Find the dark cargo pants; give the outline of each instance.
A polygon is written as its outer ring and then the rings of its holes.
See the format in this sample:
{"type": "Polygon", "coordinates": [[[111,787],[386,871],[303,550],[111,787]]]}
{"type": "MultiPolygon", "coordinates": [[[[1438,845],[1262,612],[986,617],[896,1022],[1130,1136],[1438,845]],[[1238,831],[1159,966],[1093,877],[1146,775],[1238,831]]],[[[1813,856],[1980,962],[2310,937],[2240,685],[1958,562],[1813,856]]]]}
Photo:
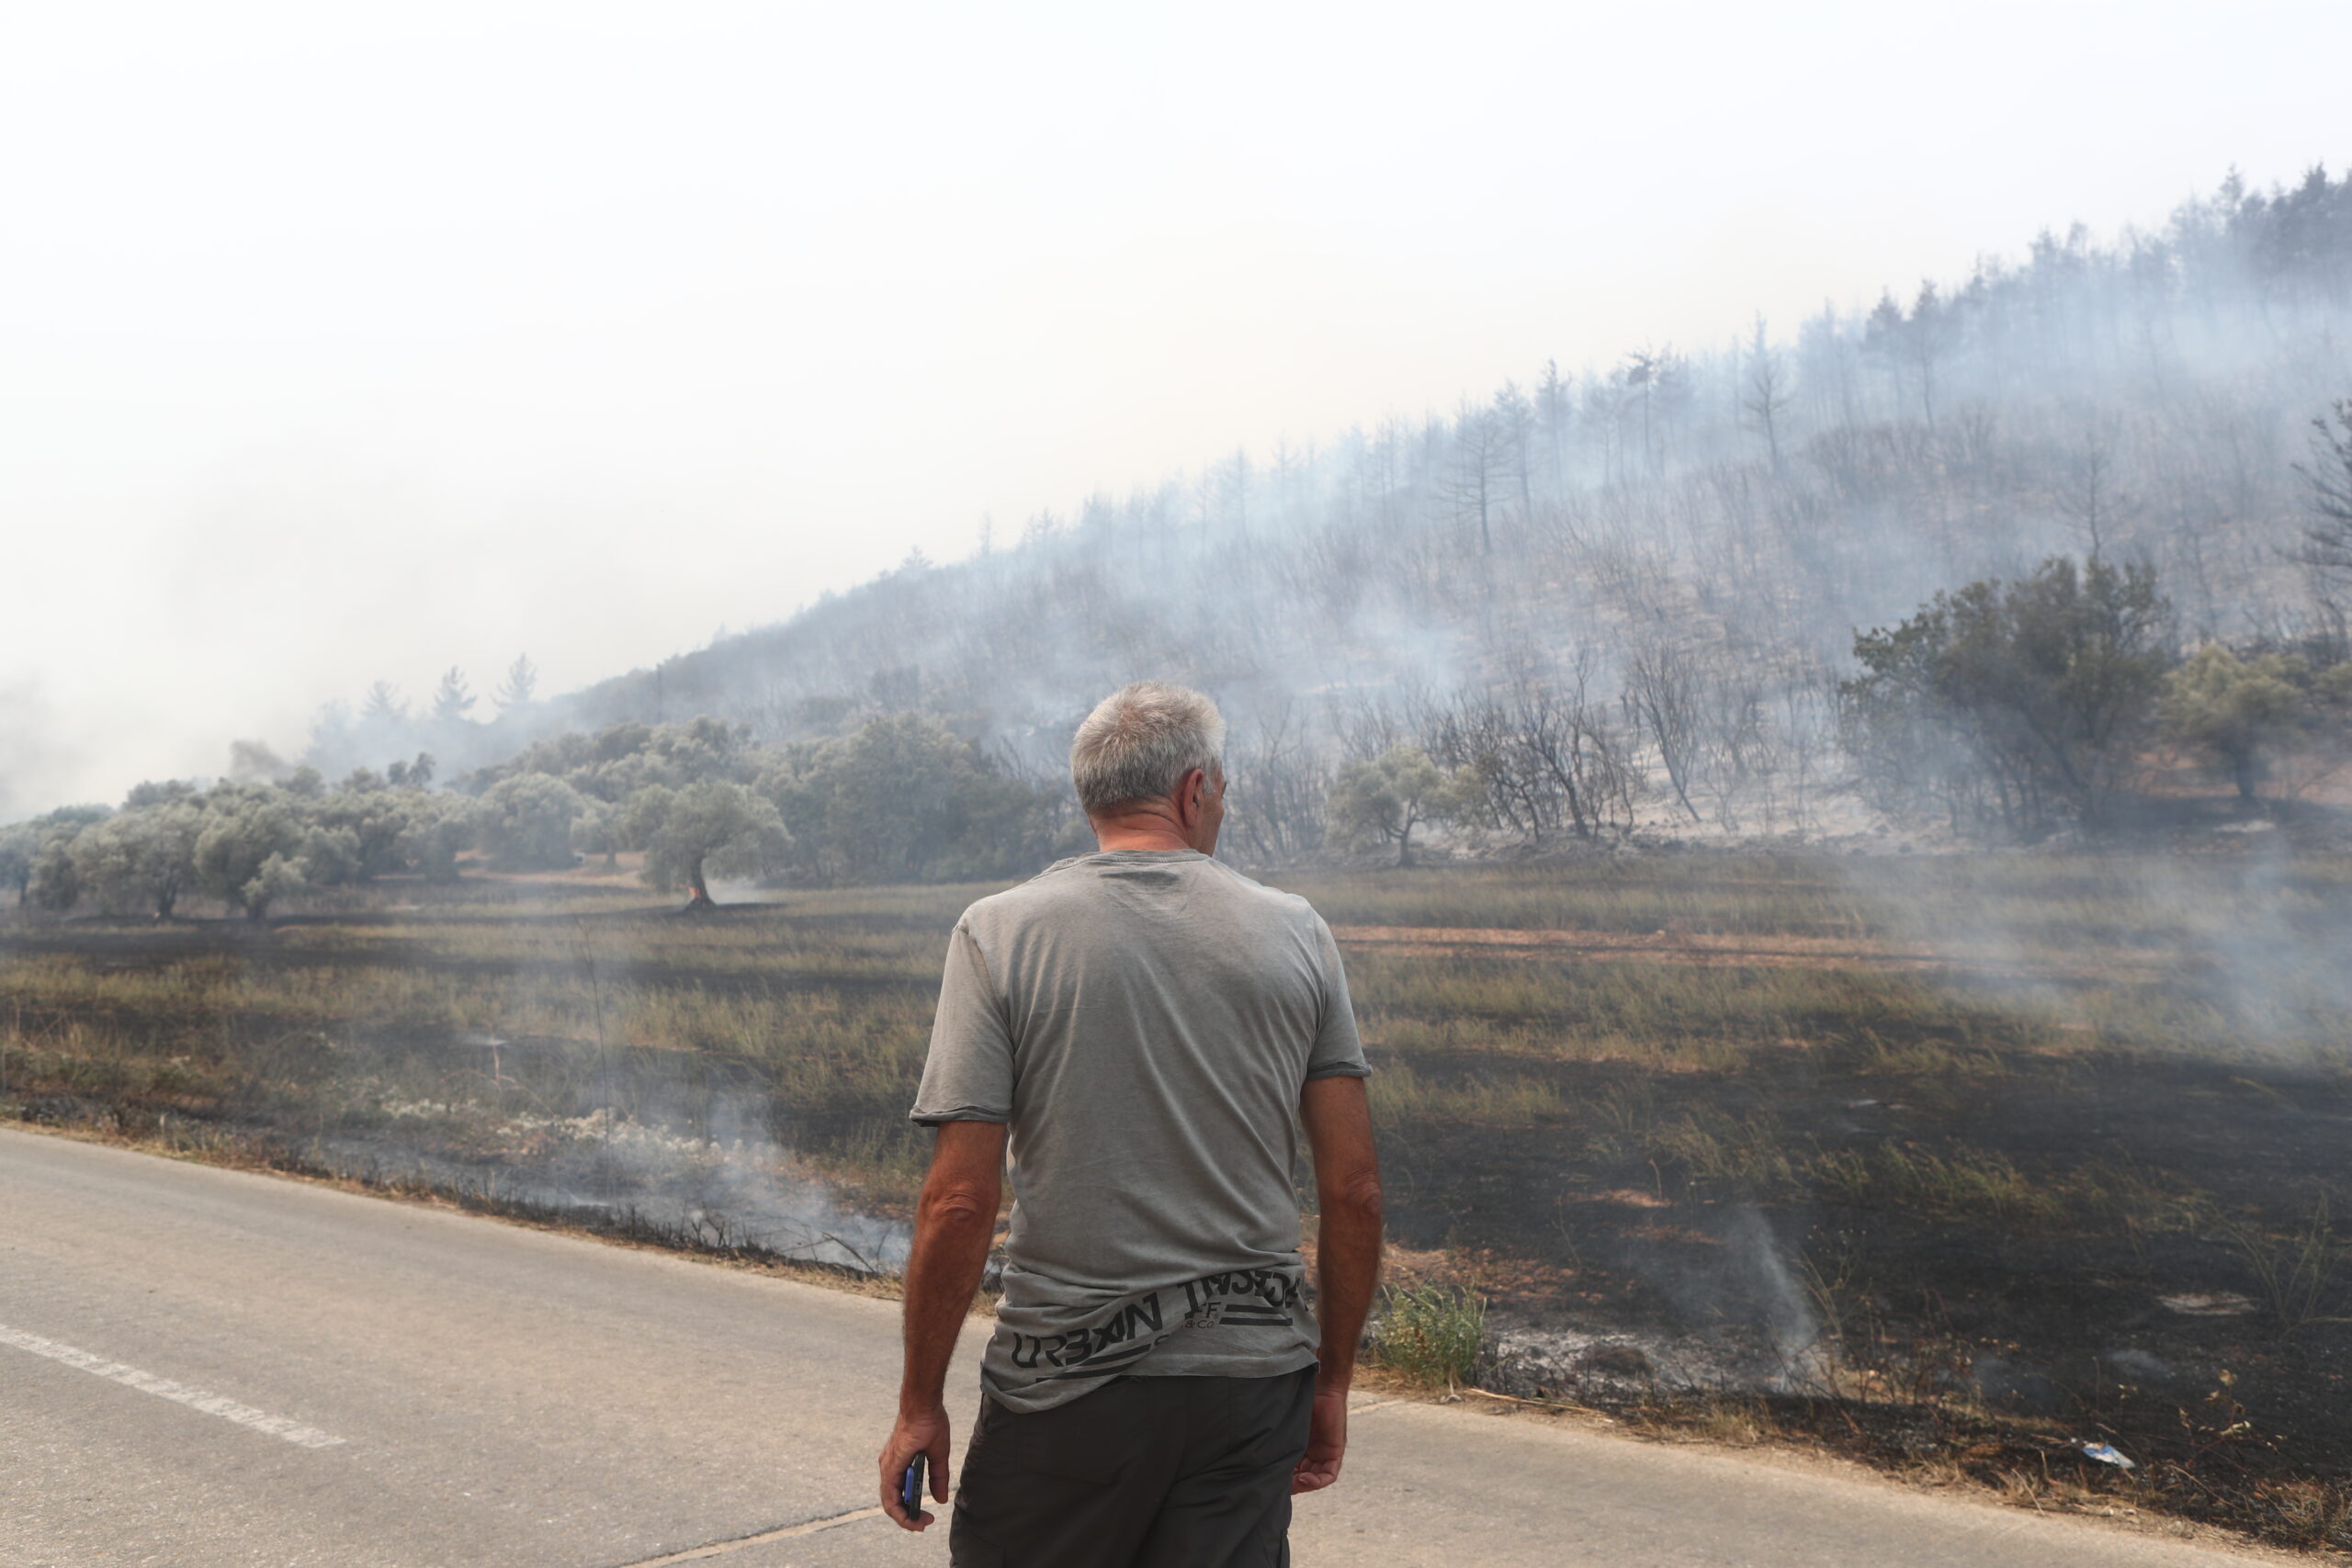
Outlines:
{"type": "Polygon", "coordinates": [[[986,1398],[958,1479],[950,1535],[953,1568],[1287,1568],[1291,1476],[1308,1439],[1316,1370],[1263,1378],[1143,1376],[1118,1379],[1069,1404],[1035,1414],[1016,1414],[986,1398]]]}

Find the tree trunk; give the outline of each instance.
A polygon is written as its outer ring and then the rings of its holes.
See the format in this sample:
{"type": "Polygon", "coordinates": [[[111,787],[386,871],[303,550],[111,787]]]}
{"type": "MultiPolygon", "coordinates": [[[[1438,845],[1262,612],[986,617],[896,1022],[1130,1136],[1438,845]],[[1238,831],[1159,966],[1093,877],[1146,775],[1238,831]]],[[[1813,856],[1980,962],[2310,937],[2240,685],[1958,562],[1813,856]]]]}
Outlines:
{"type": "Polygon", "coordinates": [[[2231,762],[2233,776],[2241,801],[2251,802],[2257,800],[2257,773],[2255,755],[2249,750],[2232,756],[2231,762]]]}
{"type": "Polygon", "coordinates": [[[1689,815],[1694,826],[1702,824],[1703,818],[1690,800],[1678,770],[1669,769],[1669,779],[1678,801],[1689,815]]]}
{"type": "Polygon", "coordinates": [[[689,912],[708,911],[717,908],[707,889],[704,870],[704,857],[696,856],[693,861],[687,880],[690,895],[685,909],[689,912]]]}

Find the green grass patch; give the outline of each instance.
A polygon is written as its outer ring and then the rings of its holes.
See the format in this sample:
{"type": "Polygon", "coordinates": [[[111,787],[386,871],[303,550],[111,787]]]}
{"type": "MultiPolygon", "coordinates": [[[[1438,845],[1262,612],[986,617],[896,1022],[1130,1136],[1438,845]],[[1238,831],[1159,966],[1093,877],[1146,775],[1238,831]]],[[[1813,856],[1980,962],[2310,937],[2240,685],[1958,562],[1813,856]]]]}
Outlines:
{"type": "Polygon", "coordinates": [[[1389,1286],[1384,1292],[1384,1309],[1374,1327],[1368,1359],[1382,1369],[1423,1387],[1450,1388],[1469,1381],[1485,1337],[1487,1309],[1485,1299],[1467,1288],[1434,1283],[1389,1286]]]}

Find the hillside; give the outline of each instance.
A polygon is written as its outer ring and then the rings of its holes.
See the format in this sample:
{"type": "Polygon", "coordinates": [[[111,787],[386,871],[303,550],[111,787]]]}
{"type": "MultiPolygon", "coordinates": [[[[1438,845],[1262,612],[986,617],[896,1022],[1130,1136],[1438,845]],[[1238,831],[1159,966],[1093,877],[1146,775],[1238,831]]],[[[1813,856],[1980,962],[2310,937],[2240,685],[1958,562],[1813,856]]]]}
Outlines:
{"type": "Polygon", "coordinates": [[[2079,229],[1858,314],[1827,308],[1795,332],[1689,352],[1662,344],[1574,372],[1551,365],[1450,412],[1350,430],[1310,446],[1237,453],[1191,474],[1032,519],[1020,540],[947,565],[920,559],[797,615],[460,734],[331,713],[311,756],[328,773],[430,746],[458,766],[486,762],[551,729],[715,715],[773,741],[831,733],[856,714],[921,707],[991,745],[1048,763],[1075,716],[1102,690],[1144,672],[1197,682],[1226,703],[1245,754],[1328,753],[1404,710],[1538,683],[1601,738],[1638,752],[1645,685],[1674,687],[1747,728],[1740,798],[1712,808],[1738,819],[1802,819],[1838,761],[1832,706],[1856,630],[1900,617],[1940,588],[2090,552],[2152,566],[2175,613],[2178,643],[2282,644],[2342,634],[2342,608],[2295,558],[2312,517],[2301,461],[2312,421],[2352,389],[2352,184],[2315,169],[2299,187],[2262,195],[2232,182],[2153,228],[2098,244],[2079,229]]]}

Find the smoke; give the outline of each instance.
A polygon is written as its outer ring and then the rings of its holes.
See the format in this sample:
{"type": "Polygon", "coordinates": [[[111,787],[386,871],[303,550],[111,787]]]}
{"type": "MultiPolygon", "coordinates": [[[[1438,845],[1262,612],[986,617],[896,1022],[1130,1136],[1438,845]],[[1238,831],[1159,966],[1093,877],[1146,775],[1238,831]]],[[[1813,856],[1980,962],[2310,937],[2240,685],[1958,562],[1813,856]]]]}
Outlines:
{"type": "Polygon", "coordinates": [[[463,1107],[430,1101],[386,1101],[379,1125],[366,1134],[337,1134],[319,1145],[333,1163],[364,1169],[379,1179],[411,1177],[437,1188],[609,1222],[622,1218],[711,1247],[751,1248],[791,1258],[877,1272],[894,1271],[904,1262],[910,1239],[908,1226],[845,1209],[823,1182],[797,1173],[790,1153],[765,1133],[763,1107],[741,1095],[716,1108],[707,1137],[681,1132],[659,1118],[647,1122],[607,1107],[570,1118],[524,1111],[483,1122],[463,1107]],[[457,1142],[488,1143],[492,1150],[469,1157],[450,1150],[457,1142]]]}
{"type": "Polygon", "coordinates": [[[769,1098],[749,1089],[717,1092],[648,1072],[642,1060],[612,1073],[578,1042],[522,1042],[493,1034],[460,1033],[450,1042],[459,1053],[480,1058],[480,1073],[458,1067],[441,1077],[447,1099],[407,1098],[385,1092],[383,1077],[363,1070],[337,1089],[360,1113],[311,1145],[314,1158],[380,1180],[403,1180],[604,1224],[626,1223],[714,1247],[754,1249],[790,1258],[884,1273],[902,1265],[910,1235],[907,1226],[846,1207],[774,1136],[769,1098]],[[548,1110],[548,1084],[579,1083],[579,1098],[604,1102],[576,1113],[548,1110]],[[575,1058],[568,1063],[530,1062],[551,1053],[575,1058]]]}
{"type": "Polygon", "coordinates": [[[2339,886],[2298,868],[2288,834],[2268,824],[2249,823],[2251,844],[2234,866],[2228,895],[2216,898],[2210,876],[2197,877],[2189,865],[2153,859],[2132,865],[2131,878],[2133,897],[2145,907],[2179,911],[2185,923],[2190,988],[2209,1005],[2232,1036],[2253,1044],[2281,1065],[2341,1067],[2346,1064],[2346,1025],[2352,1022],[2352,969],[2344,960],[2352,950],[2352,906],[2339,886]]]}
{"type": "Polygon", "coordinates": [[[6,823],[61,804],[53,795],[58,780],[73,776],[83,762],[87,748],[77,741],[63,712],[50,696],[41,675],[33,673],[0,679],[0,823],[6,823]]]}
{"type": "MultiPolygon", "coordinates": [[[[1821,1325],[1785,1255],[1784,1246],[1771,1221],[1753,1204],[1740,1204],[1717,1229],[1717,1246],[1699,1252],[1679,1247],[1670,1260],[1666,1248],[1640,1247],[1630,1258],[1639,1277],[1668,1298],[1682,1323],[1702,1332],[1690,1353],[1721,1359],[1729,1354],[1729,1343],[1706,1344],[1706,1330],[1727,1327],[1759,1337],[1754,1356],[1724,1363],[1741,1386],[1783,1389],[1809,1387],[1815,1383],[1824,1349],[1821,1325]]],[[[1785,1220],[1802,1234],[1802,1214],[1785,1220]]]]}
{"type": "Polygon", "coordinates": [[[1821,1327],[1804,1292],[1791,1271],[1778,1236],[1758,1209],[1745,1205],[1736,1210],[1724,1235],[1730,1255],[1725,1281],[1744,1292],[1751,1312],[1760,1318],[1775,1349],[1789,1369],[1782,1381],[1800,1383],[1822,1340],[1821,1327]]]}
{"type": "Polygon", "coordinates": [[[596,920],[496,916],[515,953],[480,983],[468,973],[462,912],[436,929],[455,953],[420,955],[413,974],[432,983],[447,1017],[475,1020],[472,1029],[354,1019],[345,1038],[307,1058],[322,1128],[302,1144],[320,1163],[379,1180],[406,1180],[590,1224],[871,1272],[893,1272],[903,1264],[910,1235],[904,1224],[862,1213],[784,1138],[790,1113],[765,1076],[726,1049],[676,1050],[648,1043],[630,1022],[631,1009],[696,997],[700,987],[669,973],[640,941],[616,941],[596,920]]]}
{"type": "MultiPolygon", "coordinates": [[[[1705,1247],[1626,1239],[1620,1263],[1662,1297],[1671,1309],[1673,1325],[1636,1330],[1595,1327],[1575,1312],[1538,1323],[1505,1325],[1495,1333],[1479,1367],[1480,1387],[1538,1398],[1572,1388],[1617,1396],[1655,1392],[1817,1393],[1833,1385],[1836,1352],[1773,1221],[1753,1204],[1740,1204],[1716,1227],[1705,1247]]],[[[1781,1224],[1802,1235],[1805,1217],[1789,1213],[1781,1224]]]]}
{"type": "Polygon", "coordinates": [[[2233,849],[2196,855],[2081,853],[2064,859],[2013,854],[1966,863],[1938,857],[1851,857],[1841,864],[1868,924],[1886,933],[1894,952],[1935,960],[1941,983],[2086,1040],[2112,1035],[2140,1048],[2290,1069],[2342,1070],[2352,1016],[2352,897],[2325,863],[2299,859],[2290,829],[2259,818],[2239,824],[2233,849]]]}

